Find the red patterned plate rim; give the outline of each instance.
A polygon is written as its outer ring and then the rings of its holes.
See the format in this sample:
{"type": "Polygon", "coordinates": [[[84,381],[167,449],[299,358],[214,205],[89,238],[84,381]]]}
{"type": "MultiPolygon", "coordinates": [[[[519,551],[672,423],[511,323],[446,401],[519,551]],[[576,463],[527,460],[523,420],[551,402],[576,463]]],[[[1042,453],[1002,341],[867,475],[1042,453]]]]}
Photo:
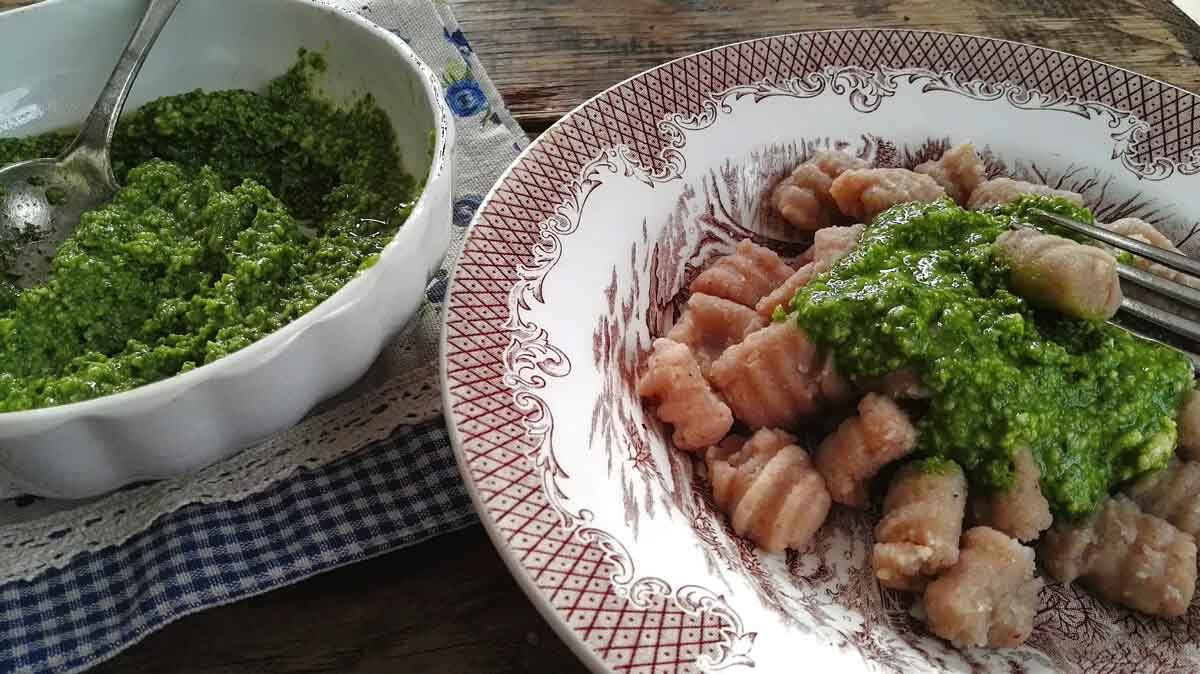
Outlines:
{"type": "MultiPolygon", "coordinates": [[[[1174,91],[1179,101],[1191,101],[1193,112],[1200,97],[1184,89],[1101,61],[1027,43],[970,34],[898,28],[864,28],[797,32],[731,43],[673,59],[628,78],[591,97],[558,120],[516,158],[484,198],[469,227],[460,258],[448,280],[446,316],[441,335],[441,380],[449,434],[463,478],[483,525],[510,572],[538,610],[568,646],[594,672],[618,671],[569,623],[567,615],[552,602],[533,574],[549,568],[533,569],[513,550],[512,534],[503,529],[500,520],[519,507],[540,503],[545,511],[544,482],[528,464],[532,457],[528,451],[507,451],[512,457],[504,467],[519,466],[526,470],[525,476],[493,491],[480,484],[498,471],[480,455],[471,453],[470,444],[487,435],[503,436],[500,448],[534,443],[524,415],[512,404],[513,390],[504,380],[504,356],[513,327],[506,324],[505,301],[516,282],[515,273],[539,239],[539,226],[552,216],[565,199],[571,177],[603,150],[625,145],[646,167],[657,168],[664,160],[662,153],[669,143],[655,127],[651,138],[635,139],[632,132],[611,130],[610,137],[593,144],[576,143],[576,148],[555,154],[561,164],[558,177],[539,173],[543,180],[537,207],[521,207],[504,197],[517,171],[545,154],[546,146],[572,144],[564,130],[601,101],[653,75],[701,57],[759,45],[811,41],[819,36],[890,35],[959,39],[1057,55],[1061,63],[1091,64],[1095,73],[1124,73],[1126,83],[1158,86],[1160,100],[1163,91],[1174,91]],[[494,406],[485,413],[501,421],[479,431],[463,428],[480,417],[467,407],[479,408],[480,401],[494,406]],[[485,258],[471,256],[481,252],[480,241],[503,242],[509,250],[485,258]],[[453,359],[462,356],[476,365],[456,368],[453,359]],[[494,230],[501,231],[500,239],[486,239],[494,230]],[[496,500],[511,501],[502,511],[496,500]],[[494,271],[473,275],[487,267],[494,271]],[[466,302],[483,297],[484,303],[466,302]],[[461,327],[471,325],[488,330],[461,327]],[[478,373],[490,370],[490,377],[478,373]]],[[[1168,141],[1161,139],[1139,149],[1152,162],[1165,158],[1171,162],[1195,161],[1200,130],[1200,123],[1187,146],[1181,133],[1174,147],[1164,148],[1168,141]]],[[[769,68],[735,77],[724,87],[714,87],[697,95],[700,102],[714,98],[727,88],[784,76],[781,71],[769,68]]],[[[594,545],[598,551],[596,569],[613,564],[612,554],[594,541],[573,544],[585,550],[594,545]]],[[[670,115],[697,114],[697,106],[664,107],[653,115],[655,123],[670,115]]],[[[614,593],[609,577],[618,571],[592,571],[591,577],[607,585],[607,593],[623,599],[622,591],[614,593]]],[[[1111,106],[1143,119],[1149,111],[1142,98],[1135,106],[1111,106]]],[[[1055,93],[1081,96],[1078,83],[1057,82],[1055,93]]],[[[944,53],[931,60],[943,70],[959,71],[966,64],[943,61],[944,53]]],[[[788,72],[787,77],[797,77],[835,63],[816,61],[812,67],[788,72]]],[[[976,77],[971,79],[996,84],[1014,82],[1013,78],[976,77]]],[[[896,67],[877,59],[866,69],[896,67]]],[[[917,64],[916,54],[908,54],[904,63],[917,64]]],[[[561,546],[570,545],[576,529],[561,546]]],[[[1162,116],[1162,107],[1151,112],[1162,116]]]]}

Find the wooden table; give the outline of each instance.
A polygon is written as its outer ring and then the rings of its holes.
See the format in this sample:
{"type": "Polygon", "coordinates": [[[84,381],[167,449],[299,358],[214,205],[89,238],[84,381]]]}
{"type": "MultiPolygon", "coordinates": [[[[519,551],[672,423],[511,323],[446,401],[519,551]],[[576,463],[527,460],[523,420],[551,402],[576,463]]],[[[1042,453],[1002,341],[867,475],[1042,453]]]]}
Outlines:
{"type": "MultiPolygon", "coordinates": [[[[701,49],[753,37],[800,30],[859,26],[908,27],[972,33],[1030,42],[1107,61],[1192,90],[1200,89],[1200,29],[1166,0],[1015,0],[939,2],[934,0],[622,0],[452,0],[465,31],[520,122],[535,134],[591,95],[654,64],[701,49]]],[[[179,620],[95,671],[107,673],[246,674],[268,672],[396,673],[455,672],[574,672],[583,670],[513,582],[481,529],[474,527],[419,546],[320,576],[293,587],[179,620]]],[[[30,0],[0,0],[0,8],[28,4],[30,0]]]]}

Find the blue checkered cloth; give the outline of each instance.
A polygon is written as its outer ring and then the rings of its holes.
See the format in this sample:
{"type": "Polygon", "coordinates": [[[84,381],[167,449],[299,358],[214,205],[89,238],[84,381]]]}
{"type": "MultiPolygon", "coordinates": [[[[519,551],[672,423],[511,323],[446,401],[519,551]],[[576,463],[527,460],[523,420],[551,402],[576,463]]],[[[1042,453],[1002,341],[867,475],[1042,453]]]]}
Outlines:
{"type": "Polygon", "coordinates": [[[385,441],[316,471],[302,471],[293,478],[239,502],[189,505],[161,519],[157,525],[116,548],[78,556],[66,568],[0,589],[0,664],[5,672],[74,672],[101,661],[179,617],[297,582],[317,573],[362,560],[472,524],[475,519],[441,420],[413,427],[403,427],[385,441]]]}
{"type": "MultiPolygon", "coordinates": [[[[159,519],[152,527],[119,546],[77,556],[61,569],[47,571],[31,580],[0,585],[0,672],[59,673],[80,671],[101,662],[179,617],[282,587],[316,574],[407,546],[473,524],[477,520],[458,472],[443,421],[397,427],[388,438],[355,454],[316,469],[302,469],[289,478],[240,501],[188,505],[159,519]]],[[[322,1],[352,9],[404,38],[429,65],[442,73],[448,102],[456,117],[454,234],[446,264],[430,286],[416,329],[426,331],[424,342],[434,344],[449,268],[459,249],[465,229],[487,190],[528,141],[507,111],[446,5],[423,0],[322,1]]]]}

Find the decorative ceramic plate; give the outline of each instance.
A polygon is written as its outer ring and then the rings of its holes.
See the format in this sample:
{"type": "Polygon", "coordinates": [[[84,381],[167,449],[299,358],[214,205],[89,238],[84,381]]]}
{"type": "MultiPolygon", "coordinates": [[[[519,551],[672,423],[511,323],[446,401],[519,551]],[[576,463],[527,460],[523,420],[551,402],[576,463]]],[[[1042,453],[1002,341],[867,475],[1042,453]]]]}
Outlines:
{"type": "Polygon", "coordinates": [[[1196,671],[1200,666],[1200,603],[1180,620],[1156,620],[1126,611],[1074,588],[1051,583],[1044,589],[1032,639],[1019,650],[956,650],[924,630],[907,597],[879,588],[868,564],[874,516],[836,509],[808,550],[768,555],[735,536],[712,504],[702,470],[678,450],[635,395],[635,379],[654,336],[663,334],[678,314],[685,286],[701,266],[748,236],[792,255],[807,245],[778,226],[765,198],[775,182],[815,149],[840,147],[884,166],[911,167],[966,139],[980,148],[992,176],[1003,174],[1081,192],[1102,221],[1133,214],[1158,224],[1184,249],[1195,253],[1194,224],[1200,214],[1200,96],[1117,68],[1047,49],[986,38],[905,30],[853,30],[790,35],[731,45],[673,61],[615,86],[579,107],[529,147],[481,205],[450,288],[444,347],[444,384],[449,418],[463,473],[488,531],[519,582],[575,651],[596,671],[1043,671],[1196,671]]]}

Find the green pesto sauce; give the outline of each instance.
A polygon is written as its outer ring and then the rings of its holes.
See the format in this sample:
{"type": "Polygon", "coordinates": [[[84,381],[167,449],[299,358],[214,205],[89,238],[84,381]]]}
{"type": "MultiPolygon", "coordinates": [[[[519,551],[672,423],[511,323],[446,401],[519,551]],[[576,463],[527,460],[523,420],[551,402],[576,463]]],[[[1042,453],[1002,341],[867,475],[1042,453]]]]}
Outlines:
{"type": "Polygon", "coordinates": [[[1015,220],[1025,220],[1028,208],[1048,209],[1091,222],[1091,213],[1058,199],[1028,198],[986,213],[966,211],[946,200],[928,205],[906,203],[881,214],[864,233],[860,245],[828,271],[797,292],[790,316],[819,342],[833,347],[839,369],[854,378],[879,376],[903,366],[916,365],[933,396],[919,423],[918,454],[958,461],[973,485],[989,490],[1006,489],[1013,483],[1011,458],[1018,447],[1029,446],[1042,472],[1042,489],[1056,514],[1074,517],[1089,513],[1117,484],[1164,465],[1175,448],[1175,413],[1193,378],[1190,362],[1178,353],[1101,322],[1080,321],[1037,309],[1008,290],[1008,269],[994,254],[994,239],[1015,220]]]}
{"type": "MultiPolygon", "coordinates": [[[[413,179],[402,170],[390,122],[368,95],[342,110],[316,96],[311,81],[326,66],[319,55],[302,51],[296,65],[261,91],[199,91],[158,99],[127,115],[118,126],[113,145],[114,170],[122,186],[110,204],[84,215],[74,233],[58,249],[47,284],[22,291],[0,282],[0,413],[91,399],[156,381],[214,361],[248,345],[311,310],[375,260],[407,216],[417,192],[413,179]]],[[[0,164],[59,153],[71,134],[53,133],[26,138],[0,139],[0,164]]]]}
{"type": "Polygon", "coordinates": [[[912,462],[915,469],[922,473],[930,475],[946,475],[960,472],[961,469],[955,461],[941,456],[930,456],[918,459],[912,462]]]}

